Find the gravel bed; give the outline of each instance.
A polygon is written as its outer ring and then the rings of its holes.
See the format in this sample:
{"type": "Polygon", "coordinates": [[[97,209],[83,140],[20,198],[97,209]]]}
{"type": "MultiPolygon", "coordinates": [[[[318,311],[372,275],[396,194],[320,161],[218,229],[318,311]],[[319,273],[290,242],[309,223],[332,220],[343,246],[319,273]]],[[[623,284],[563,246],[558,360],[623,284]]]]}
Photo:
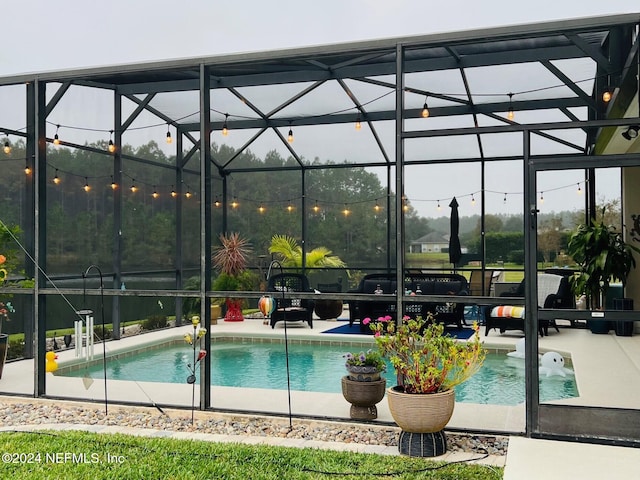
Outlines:
{"type": "MultiPolygon", "coordinates": [[[[399,428],[363,424],[343,423],[294,418],[290,431],[288,419],[276,417],[260,417],[195,411],[193,425],[190,411],[166,409],[164,416],[158,410],[146,407],[135,407],[111,406],[106,417],[102,406],[94,405],[80,405],[76,403],[47,400],[24,400],[11,398],[0,400],[0,427],[47,424],[77,424],[115,426],[182,432],[191,432],[247,436],[282,437],[300,439],[376,445],[397,446],[399,428]]],[[[503,436],[475,435],[447,432],[448,450],[453,451],[506,456],[509,437],[503,436]]]]}

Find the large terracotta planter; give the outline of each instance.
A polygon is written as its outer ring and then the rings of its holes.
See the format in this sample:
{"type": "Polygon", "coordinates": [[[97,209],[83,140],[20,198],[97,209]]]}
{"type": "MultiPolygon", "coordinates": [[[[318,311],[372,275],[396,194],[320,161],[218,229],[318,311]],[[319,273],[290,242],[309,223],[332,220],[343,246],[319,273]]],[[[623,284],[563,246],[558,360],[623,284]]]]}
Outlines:
{"type": "Polygon", "coordinates": [[[390,412],[394,420],[403,431],[413,433],[433,433],[444,429],[453,414],[455,403],[455,393],[453,389],[441,393],[425,394],[408,394],[403,392],[401,387],[387,388],[387,396],[390,412]]]}
{"type": "Polygon", "coordinates": [[[386,382],[385,378],[373,381],[358,381],[350,380],[347,375],[342,378],[342,392],[345,399],[351,404],[350,415],[351,419],[371,420],[377,418],[377,409],[376,404],[381,401],[385,394],[386,382]]]}
{"type": "Polygon", "coordinates": [[[222,309],[220,305],[216,304],[211,304],[210,307],[211,325],[216,325],[218,320],[222,314],[222,309]]]}

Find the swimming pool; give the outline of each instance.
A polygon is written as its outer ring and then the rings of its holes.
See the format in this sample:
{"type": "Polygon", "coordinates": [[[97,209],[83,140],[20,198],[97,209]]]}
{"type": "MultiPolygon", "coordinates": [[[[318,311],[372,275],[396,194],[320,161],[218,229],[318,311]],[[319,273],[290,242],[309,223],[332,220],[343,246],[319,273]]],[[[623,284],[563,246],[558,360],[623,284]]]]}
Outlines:
{"type": "MultiPolygon", "coordinates": [[[[276,343],[230,342],[212,342],[211,362],[212,368],[212,385],[248,388],[287,389],[286,365],[284,344],[276,343]]],[[[524,360],[513,359],[503,354],[490,353],[480,371],[468,381],[456,388],[456,401],[483,404],[506,405],[516,405],[525,401],[524,360]]],[[[289,345],[290,382],[292,390],[341,393],[341,377],[346,374],[343,356],[347,351],[359,351],[364,348],[357,347],[295,343],[289,345]]],[[[183,343],[168,345],[116,359],[109,359],[107,363],[108,379],[186,384],[186,378],[190,373],[187,366],[192,360],[192,349],[183,343]]],[[[540,379],[540,397],[542,402],[579,396],[573,376],[565,377],[554,376],[540,379]]],[[[98,362],[90,367],[73,370],[61,368],[60,375],[81,377],[87,373],[95,379],[103,378],[102,363],[98,362]]],[[[389,386],[396,384],[393,369],[390,365],[385,375],[389,386]]]]}

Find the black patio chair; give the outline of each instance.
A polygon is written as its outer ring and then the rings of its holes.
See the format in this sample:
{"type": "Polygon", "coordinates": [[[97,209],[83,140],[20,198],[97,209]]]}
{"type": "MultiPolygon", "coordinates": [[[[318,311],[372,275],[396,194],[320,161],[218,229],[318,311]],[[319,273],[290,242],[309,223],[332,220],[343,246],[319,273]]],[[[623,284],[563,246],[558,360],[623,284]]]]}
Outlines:
{"type": "Polygon", "coordinates": [[[311,292],[315,291],[310,287],[308,279],[305,275],[297,273],[279,273],[271,276],[268,280],[267,291],[272,292],[276,305],[276,309],[271,313],[270,323],[271,327],[275,329],[275,324],[280,321],[300,321],[307,322],[310,328],[313,328],[313,321],[314,301],[309,299],[284,298],[282,293],[299,292],[311,292]]]}

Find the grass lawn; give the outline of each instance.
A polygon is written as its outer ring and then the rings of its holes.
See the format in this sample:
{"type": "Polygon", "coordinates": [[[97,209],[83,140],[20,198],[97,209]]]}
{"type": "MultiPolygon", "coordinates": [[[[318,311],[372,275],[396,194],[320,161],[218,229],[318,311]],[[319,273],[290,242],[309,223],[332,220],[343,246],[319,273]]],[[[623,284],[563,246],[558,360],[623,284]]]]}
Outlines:
{"type": "Polygon", "coordinates": [[[71,431],[59,432],[1,432],[0,439],[3,457],[0,466],[0,478],[9,478],[13,480],[62,478],[67,479],[244,479],[270,479],[279,480],[345,478],[455,479],[497,480],[503,478],[503,468],[464,464],[449,464],[422,459],[310,449],[218,443],[160,438],[137,437],[118,434],[100,434],[71,431]]]}

